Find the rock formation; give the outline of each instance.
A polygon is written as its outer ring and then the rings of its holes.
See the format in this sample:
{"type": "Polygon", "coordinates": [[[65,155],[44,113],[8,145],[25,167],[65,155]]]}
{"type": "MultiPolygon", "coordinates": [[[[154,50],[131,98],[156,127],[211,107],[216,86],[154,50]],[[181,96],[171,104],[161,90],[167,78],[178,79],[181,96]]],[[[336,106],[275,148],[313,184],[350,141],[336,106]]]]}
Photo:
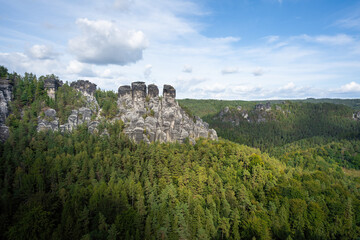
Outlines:
{"type": "Polygon", "coordinates": [[[267,104],[263,104],[259,103],[261,104],[256,104],[255,106],[255,110],[261,110],[270,111],[271,109],[271,103],[269,102],[265,103],[267,104]]]}
{"type": "Polygon", "coordinates": [[[4,78],[0,78],[0,141],[3,142],[9,137],[9,129],[5,124],[6,119],[8,116],[10,111],[9,110],[9,105],[12,100],[13,94],[13,80],[8,77],[4,78]]]}
{"type": "Polygon", "coordinates": [[[86,99],[86,106],[76,109],[72,110],[67,122],[59,126],[59,120],[56,116],[56,111],[53,109],[48,109],[44,111],[45,116],[44,118],[38,117],[38,126],[37,131],[41,131],[48,130],[56,131],[60,130],[62,132],[71,131],[76,128],[80,125],[86,123],[90,132],[94,132],[99,123],[98,121],[92,121],[92,116],[96,114],[100,108],[98,104],[94,95],[96,90],[96,85],[88,81],[80,80],[73,82],[69,85],[81,93],[86,99]]]}
{"type": "Polygon", "coordinates": [[[46,89],[47,93],[50,98],[55,99],[55,94],[58,88],[59,87],[63,85],[63,82],[57,79],[53,78],[49,78],[44,80],[44,88],[46,89]]]}
{"type": "Polygon", "coordinates": [[[153,84],[148,86],[148,92],[144,82],[135,82],[130,86],[120,86],[118,90],[118,106],[120,113],[119,117],[125,124],[125,133],[136,142],[143,141],[149,143],[154,141],[167,142],[183,142],[188,138],[193,143],[196,138],[202,137],[206,138],[217,139],[217,135],[215,130],[209,129],[208,124],[204,122],[199,118],[191,119],[178,104],[175,100],[176,95],[176,91],[171,85],[164,85],[163,92],[163,98],[159,97],[159,91],[157,86],[153,84]]]}
{"type": "Polygon", "coordinates": [[[82,93],[82,94],[86,99],[86,107],[91,109],[91,110],[93,113],[98,112],[100,108],[98,103],[95,97],[95,94],[97,85],[88,81],[89,80],[78,80],[76,81],[71,83],[70,86],[76,90],[82,93]]]}
{"type": "Polygon", "coordinates": [[[360,120],[360,111],[353,113],[353,119],[356,120],[360,120]]]}
{"type": "Polygon", "coordinates": [[[96,89],[97,85],[88,81],[89,80],[78,80],[76,81],[71,83],[70,86],[75,89],[81,92],[86,96],[94,96],[96,89]]]}

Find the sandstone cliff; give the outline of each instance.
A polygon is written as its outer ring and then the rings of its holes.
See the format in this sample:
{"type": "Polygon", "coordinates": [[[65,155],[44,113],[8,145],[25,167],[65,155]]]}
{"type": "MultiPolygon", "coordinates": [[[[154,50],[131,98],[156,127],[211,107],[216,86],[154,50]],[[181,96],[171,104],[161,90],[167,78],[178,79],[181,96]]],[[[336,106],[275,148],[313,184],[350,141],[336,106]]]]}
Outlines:
{"type": "Polygon", "coordinates": [[[125,124],[125,133],[136,142],[144,141],[148,143],[153,141],[168,142],[183,142],[188,138],[192,143],[197,138],[201,137],[213,139],[217,139],[217,135],[215,130],[209,129],[208,124],[204,122],[199,118],[192,119],[188,115],[178,104],[175,100],[176,95],[176,91],[171,85],[164,85],[163,92],[163,96],[159,98],[159,91],[157,86],[152,84],[147,87],[144,82],[135,82],[130,86],[120,86],[118,90],[118,107],[120,112],[119,116],[125,124]]]}

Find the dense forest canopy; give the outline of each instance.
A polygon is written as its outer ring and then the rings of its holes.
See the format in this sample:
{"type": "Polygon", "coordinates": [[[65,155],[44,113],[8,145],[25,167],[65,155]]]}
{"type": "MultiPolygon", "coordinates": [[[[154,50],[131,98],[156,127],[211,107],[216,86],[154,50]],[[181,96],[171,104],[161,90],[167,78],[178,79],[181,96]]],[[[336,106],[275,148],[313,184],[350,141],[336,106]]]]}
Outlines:
{"type": "MultiPolygon", "coordinates": [[[[330,105],[294,104],[294,111],[304,115],[301,122],[284,130],[292,130],[302,125],[309,127],[313,125],[305,121],[307,116],[320,106],[329,108],[326,113],[334,111],[333,115],[321,115],[315,120],[324,120],[310,129],[322,133],[326,131],[322,125],[327,123],[342,127],[335,135],[305,136],[289,134],[286,141],[275,141],[270,137],[270,127],[287,127],[287,119],[262,127],[262,131],[256,131],[249,125],[241,126],[250,128],[238,135],[239,129],[209,121],[223,138],[218,141],[200,139],[194,144],[164,143],[136,144],[123,133],[124,124],[120,121],[103,121],[98,128],[108,130],[109,135],[90,134],[85,125],[67,133],[36,131],[37,119],[44,108],[51,107],[57,110],[60,119],[66,119],[72,108],[81,106],[83,97],[66,83],[58,89],[55,100],[49,98],[44,90],[44,77],[37,77],[31,73],[23,76],[15,75],[14,98],[11,104],[11,115],[6,119],[11,131],[9,139],[0,145],[0,239],[355,239],[360,236],[360,183],[359,164],[359,139],[356,130],[354,135],[348,128],[357,126],[337,118],[338,114],[348,114],[349,109],[330,105]],[[241,135],[254,139],[262,139],[267,154],[258,149],[232,142],[224,138],[236,140],[241,135]],[[224,134],[231,129],[234,136],[224,134]]],[[[95,95],[106,119],[110,119],[116,114],[114,93],[98,90],[95,95]]],[[[189,106],[187,110],[198,116],[189,106]]]]}

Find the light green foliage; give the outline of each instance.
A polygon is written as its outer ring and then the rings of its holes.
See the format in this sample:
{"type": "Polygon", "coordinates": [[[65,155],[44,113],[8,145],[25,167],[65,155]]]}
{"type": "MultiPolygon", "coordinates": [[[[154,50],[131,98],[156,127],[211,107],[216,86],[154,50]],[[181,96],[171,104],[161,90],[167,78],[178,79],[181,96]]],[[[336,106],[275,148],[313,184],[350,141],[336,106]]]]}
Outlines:
{"type": "Polygon", "coordinates": [[[98,102],[100,107],[102,110],[101,114],[108,119],[112,119],[113,118],[117,115],[118,111],[117,102],[117,95],[115,92],[111,91],[106,91],[99,89],[97,90],[96,91],[95,96],[98,102]]]}

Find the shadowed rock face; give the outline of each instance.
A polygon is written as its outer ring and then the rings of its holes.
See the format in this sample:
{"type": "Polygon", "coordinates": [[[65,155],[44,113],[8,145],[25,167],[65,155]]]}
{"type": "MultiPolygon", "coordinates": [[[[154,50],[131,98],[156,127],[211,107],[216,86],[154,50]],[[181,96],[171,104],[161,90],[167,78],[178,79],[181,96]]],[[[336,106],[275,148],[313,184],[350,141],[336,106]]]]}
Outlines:
{"type": "Polygon", "coordinates": [[[176,90],[170,85],[164,85],[163,90],[163,94],[164,98],[171,98],[175,99],[176,97],[176,90]]]}
{"type": "Polygon", "coordinates": [[[63,84],[63,82],[54,78],[49,78],[44,80],[44,88],[46,89],[47,93],[50,98],[55,99],[55,92],[56,92],[59,86],[60,88],[63,84]]]}
{"type": "Polygon", "coordinates": [[[6,119],[8,116],[10,112],[9,105],[12,100],[13,92],[13,79],[5,78],[0,78],[0,141],[3,142],[9,137],[9,129],[5,124],[6,119]]]}
{"type": "Polygon", "coordinates": [[[118,89],[118,97],[123,97],[123,96],[132,94],[132,90],[130,86],[128,85],[123,85],[125,86],[120,86],[118,89]]]}
{"type": "Polygon", "coordinates": [[[162,99],[158,97],[159,91],[157,86],[153,84],[149,85],[147,95],[149,98],[145,99],[146,93],[146,85],[142,82],[134,82],[130,90],[128,85],[119,87],[118,107],[120,112],[119,116],[125,124],[125,133],[136,142],[143,141],[149,143],[154,141],[167,142],[183,142],[188,138],[192,143],[197,138],[202,137],[206,138],[217,139],[216,131],[208,128],[208,124],[204,122],[199,118],[194,119],[189,117],[181,107],[175,102],[176,91],[171,85],[164,85],[164,95],[162,99]],[[132,95],[128,94],[131,90],[132,95]]]}
{"type": "Polygon", "coordinates": [[[135,101],[143,99],[147,98],[146,97],[146,86],[144,82],[134,82],[131,84],[132,88],[132,96],[134,100],[135,101]]]}
{"type": "Polygon", "coordinates": [[[77,80],[76,82],[73,82],[69,85],[72,87],[77,90],[81,92],[86,96],[94,96],[94,94],[96,90],[97,85],[88,81],[89,80],[77,80]]]}
{"type": "Polygon", "coordinates": [[[158,87],[154,84],[150,84],[148,87],[148,95],[151,99],[152,98],[158,97],[159,93],[159,91],[158,87]]]}

